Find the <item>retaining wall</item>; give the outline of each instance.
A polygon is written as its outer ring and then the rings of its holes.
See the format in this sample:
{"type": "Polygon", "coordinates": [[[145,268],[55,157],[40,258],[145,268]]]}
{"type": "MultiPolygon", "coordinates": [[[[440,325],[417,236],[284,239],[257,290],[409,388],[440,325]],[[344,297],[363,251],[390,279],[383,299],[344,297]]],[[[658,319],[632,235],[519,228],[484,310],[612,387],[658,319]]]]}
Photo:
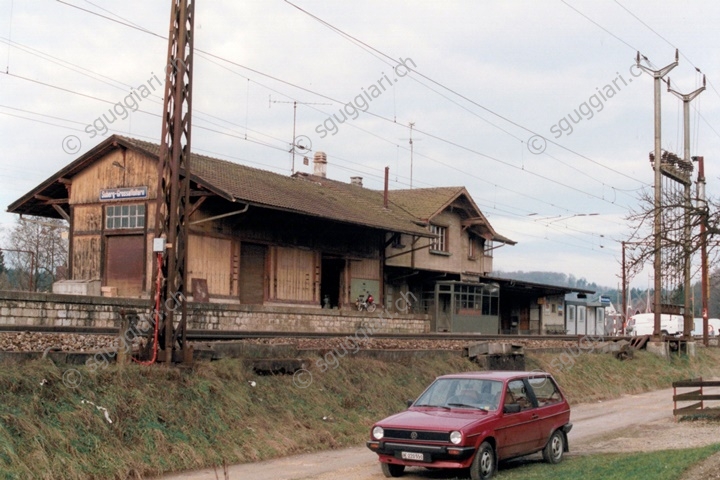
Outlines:
{"type": "MultiPolygon", "coordinates": [[[[187,304],[188,318],[188,329],[308,332],[353,333],[363,326],[371,326],[374,333],[426,333],[430,331],[430,323],[428,315],[410,315],[384,314],[379,310],[374,313],[301,307],[244,305],[211,303],[191,303],[187,304]]],[[[0,325],[33,325],[120,328],[121,312],[135,311],[142,321],[149,319],[152,311],[149,300],[9,291],[0,291],[0,325]]]]}

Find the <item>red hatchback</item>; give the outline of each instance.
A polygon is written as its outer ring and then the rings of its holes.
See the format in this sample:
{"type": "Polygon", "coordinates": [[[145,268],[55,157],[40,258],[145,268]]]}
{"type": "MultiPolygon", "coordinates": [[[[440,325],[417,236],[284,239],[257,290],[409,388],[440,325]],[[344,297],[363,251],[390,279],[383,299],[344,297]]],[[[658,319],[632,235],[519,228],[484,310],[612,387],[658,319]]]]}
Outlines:
{"type": "Polygon", "coordinates": [[[396,414],[376,423],[372,428],[367,447],[379,454],[382,470],[386,477],[400,477],[408,465],[432,468],[470,468],[471,480],[490,479],[496,472],[498,461],[542,451],[544,459],[550,463],[559,463],[568,449],[567,433],[571,430],[569,405],[557,384],[550,374],[542,372],[472,372],[438,377],[406,411],[396,414]]]}

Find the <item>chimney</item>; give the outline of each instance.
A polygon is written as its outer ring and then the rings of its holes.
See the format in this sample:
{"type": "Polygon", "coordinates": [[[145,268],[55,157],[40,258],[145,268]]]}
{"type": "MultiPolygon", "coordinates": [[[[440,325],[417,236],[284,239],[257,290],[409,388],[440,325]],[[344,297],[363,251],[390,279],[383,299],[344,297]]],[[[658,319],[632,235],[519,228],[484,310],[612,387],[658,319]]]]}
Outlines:
{"type": "Polygon", "coordinates": [[[360,187],[364,186],[363,185],[363,177],[359,176],[352,176],[354,177],[350,177],[350,182],[352,185],[356,185],[360,187]]]}
{"type": "Polygon", "coordinates": [[[314,155],[314,175],[324,178],[326,178],[327,168],[327,157],[325,152],[318,151],[314,155]]]}

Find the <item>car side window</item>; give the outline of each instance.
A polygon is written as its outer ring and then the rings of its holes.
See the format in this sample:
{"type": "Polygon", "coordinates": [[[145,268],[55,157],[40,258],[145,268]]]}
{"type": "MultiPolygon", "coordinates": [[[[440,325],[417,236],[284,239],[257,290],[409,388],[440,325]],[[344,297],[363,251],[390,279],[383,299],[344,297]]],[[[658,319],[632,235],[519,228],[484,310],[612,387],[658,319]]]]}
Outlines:
{"type": "Polygon", "coordinates": [[[557,386],[551,378],[547,377],[541,377],[537,378],[531,378],[528,380],[531,387],[537,400],[539,408],[540,407],[557,403],[562,402],[562,397],[557,386]]]}
{"type": "Polygon", "coordinates": [[[508,392],[506,392],[506,404],[509,396],[515,403],[520,404],[521,410],[525,410],[533,408],[533,404],[531,399],[528,395],[525,387],[525,383],[521,380],[515,380],[508,383],[508,392]]]}

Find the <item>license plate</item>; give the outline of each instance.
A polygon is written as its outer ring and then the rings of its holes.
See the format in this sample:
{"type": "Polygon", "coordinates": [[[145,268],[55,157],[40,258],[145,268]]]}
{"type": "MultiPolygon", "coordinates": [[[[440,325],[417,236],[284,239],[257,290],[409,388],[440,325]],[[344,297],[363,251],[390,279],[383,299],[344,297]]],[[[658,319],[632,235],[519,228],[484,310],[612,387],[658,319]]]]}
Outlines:
{"type": "Polygon", "coordinates": [[[401,458],[406,460],[423,461],[424,461],[424,455],[423,453],[411,452],[407,452],[403,451],[402,453],[401,451],[401,458]]]}

